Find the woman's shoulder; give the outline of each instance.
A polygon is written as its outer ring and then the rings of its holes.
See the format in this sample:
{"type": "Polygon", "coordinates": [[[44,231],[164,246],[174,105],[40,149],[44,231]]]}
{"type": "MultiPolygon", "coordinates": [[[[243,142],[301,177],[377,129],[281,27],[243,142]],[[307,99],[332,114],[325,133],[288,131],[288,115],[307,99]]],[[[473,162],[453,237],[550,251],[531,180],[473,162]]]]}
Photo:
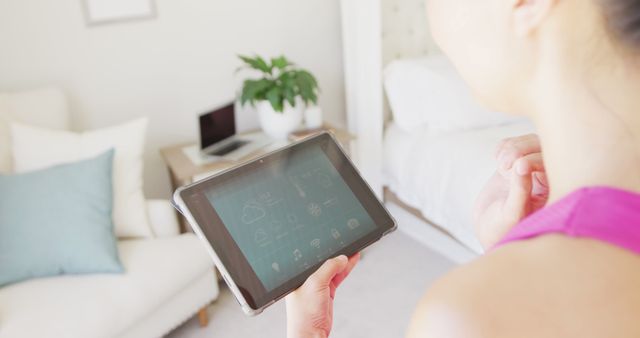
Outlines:
{"type": "Polygon", "coordinates": [[[555,235],[551,235],[528,241],[511,244],[482,257],[467,265],[457,268],[436,282],[425,295],[418,305],[408,334],[410,338],[427,337],[457,338],[490,337],[537,337],[558,336],[560,328],[568,336],[591,337],[613,332],[619,333],[618,337],[640,337],[640,326],[634,323],[620,324],[620,316],[640,311],[640,297],[632,297],[640,280],[640,257],[596,241],[573,239],[555,235]],[[595,321],[589,332],[584,332],[586,319],[595,321]],[[597,306],[606,303],[606,308],[597,306]]]}
{"type": "Polygon", "coordinates": [[[495,316],[497,296],[496,291],[504,287],[503,283],[509,279],[499,267],[493,256],[484,256],[471,263],[454,269],[435,282],[424,295],[417,307],[410,326],[408,337],[413,338],[424,337],[465,338],[484,337],[477,332],[481,330],[482,323],[495,316]],[[501,274],[503,278],[498,278],[495,274],[501,274]]]}

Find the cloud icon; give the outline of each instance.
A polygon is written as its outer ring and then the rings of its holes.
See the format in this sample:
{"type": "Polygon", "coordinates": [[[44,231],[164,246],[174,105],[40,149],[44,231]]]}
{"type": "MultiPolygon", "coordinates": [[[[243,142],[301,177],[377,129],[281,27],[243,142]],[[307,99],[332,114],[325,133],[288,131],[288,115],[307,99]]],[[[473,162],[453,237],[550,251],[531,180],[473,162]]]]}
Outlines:
{"type": "Polygon", "coordinates": [[[266,233],[263,229],[259,229],[255,232],[254,237],[254,239],[257,244],[262,244],[268,241],[268,238],[266,233]]]}
{"type": "Polygon", "coordinates": [[[243,223],[247,224],[251,224],[256,222],[265,217],[266,213],[264,209],[258,206],[252,205],[245,205],[243,208],[243,214],[241,219],[243,223]]]}

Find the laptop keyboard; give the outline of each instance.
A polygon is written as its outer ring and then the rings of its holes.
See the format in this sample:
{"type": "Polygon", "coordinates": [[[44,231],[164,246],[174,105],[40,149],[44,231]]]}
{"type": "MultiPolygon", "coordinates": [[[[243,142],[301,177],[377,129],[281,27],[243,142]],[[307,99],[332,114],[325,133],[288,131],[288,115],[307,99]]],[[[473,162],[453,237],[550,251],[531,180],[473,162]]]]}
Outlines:
{"type": "Polygon", "coordinates": [[[248,141],[240,140],[236,140],[215,151],[209,153],[209,155],[216,156],[224,156],[232,152],[241,148],[249,143],[248,141]]]}

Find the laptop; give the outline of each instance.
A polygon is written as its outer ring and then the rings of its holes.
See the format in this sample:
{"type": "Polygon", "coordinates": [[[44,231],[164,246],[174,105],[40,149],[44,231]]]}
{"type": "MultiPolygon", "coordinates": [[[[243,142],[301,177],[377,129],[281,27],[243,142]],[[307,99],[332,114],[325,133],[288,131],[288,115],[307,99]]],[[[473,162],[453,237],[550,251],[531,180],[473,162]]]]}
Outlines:
{"type": "Polygon", "coordinates": [[[237,130],[235,112],[235,103],[230,104],[199,116],[200,144],[200,154],[203,156],[221,157],[226,156],[236,157],[245,155],[269,144],[270,140],[263,133],[243,134],[238,134],[237,130]]]}

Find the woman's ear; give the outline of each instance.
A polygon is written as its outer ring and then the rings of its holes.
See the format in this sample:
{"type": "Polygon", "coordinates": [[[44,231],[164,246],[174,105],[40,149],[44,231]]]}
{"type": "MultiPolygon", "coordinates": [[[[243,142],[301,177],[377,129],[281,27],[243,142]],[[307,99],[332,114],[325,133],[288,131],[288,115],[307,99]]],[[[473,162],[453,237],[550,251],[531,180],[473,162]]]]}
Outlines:
{"type": "Polygon", "coordinates": [[[523,37],[529,35],[539,27],[550,14],[553,8],[559,0],[511,0],[514,29],[517,36],[523,37]]]}

